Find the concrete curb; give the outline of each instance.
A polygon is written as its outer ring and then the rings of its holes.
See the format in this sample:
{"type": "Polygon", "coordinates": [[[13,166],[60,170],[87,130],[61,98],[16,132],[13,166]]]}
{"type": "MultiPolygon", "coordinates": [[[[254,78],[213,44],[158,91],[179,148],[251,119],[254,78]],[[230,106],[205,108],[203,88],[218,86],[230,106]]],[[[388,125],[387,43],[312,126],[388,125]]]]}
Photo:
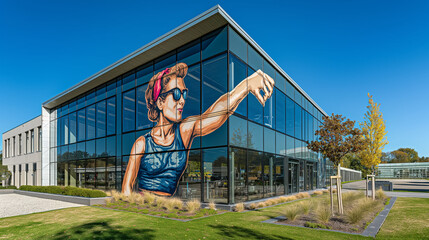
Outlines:
{"type": "Polygon", "coordinates": [[[89,206],[101,204],[105,204],[105,199],[110,198],[112,197],[90,198],[85,197],[73,196],[63,195],[46,193],[36,192],[18,190],[10,189],[3,189],[5,190],[0,190],[0,194],[7,194],[14,193],[28,196],[41,198],[55,200],[67,202],[89,206]]]}

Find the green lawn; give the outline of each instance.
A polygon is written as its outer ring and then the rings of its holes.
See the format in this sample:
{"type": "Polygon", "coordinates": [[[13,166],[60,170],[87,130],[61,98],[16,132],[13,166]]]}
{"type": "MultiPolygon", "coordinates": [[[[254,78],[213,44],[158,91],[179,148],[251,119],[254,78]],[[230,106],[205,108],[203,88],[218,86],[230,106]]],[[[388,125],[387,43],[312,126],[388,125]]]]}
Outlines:
{"type": "MultiPolygon", "coordinates": [[[[184,222],[147,216],[139,214],[89,207],[72,208],[23,216],[0,219],[0,239],[6,238],[11,239],[85,239],[89,238],[106,239],[224,239],[232,238],[237,239],[365,239],[364,237],[339,233],[261,223],[261,221],[281,215],[285,205],[281,205],[261,210],[242,213],[227,213],[207,218],[184,222]]],[[[402,239],[410,238],[421,239],[429,236],[429,199],[399,198],[396,203],[377,238],[378,239],[389,239],[393,238],[402,239]]]]}

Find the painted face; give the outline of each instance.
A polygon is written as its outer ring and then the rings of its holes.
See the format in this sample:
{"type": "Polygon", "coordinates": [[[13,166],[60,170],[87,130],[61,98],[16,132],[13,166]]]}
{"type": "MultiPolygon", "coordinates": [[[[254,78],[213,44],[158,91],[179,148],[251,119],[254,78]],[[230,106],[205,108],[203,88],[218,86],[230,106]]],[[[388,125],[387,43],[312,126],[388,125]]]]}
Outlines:
{"type": "Polygon", "coordinates": [[[168,119],[171,122],[176,122],[182,120],[182,114],[185,103],[185,99],[188,92],[184,82],[183,78],[178,78],[174,79],[171,79],[167,85],[166,84],[165,90],[163,94],[167,94],[164,101],[160,103],[164,117],[168,119]]]}

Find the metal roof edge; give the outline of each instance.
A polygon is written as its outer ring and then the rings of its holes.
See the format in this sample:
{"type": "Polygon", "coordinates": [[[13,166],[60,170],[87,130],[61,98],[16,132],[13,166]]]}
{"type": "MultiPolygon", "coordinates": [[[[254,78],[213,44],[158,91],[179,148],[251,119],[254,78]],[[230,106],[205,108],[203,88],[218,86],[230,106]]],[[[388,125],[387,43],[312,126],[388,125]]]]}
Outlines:
{"type": "Polygon", "coordinates": [[[219,6],[220,13],[239,33],[258,51],[281,73],[285,76],[288,81],[295,87],[319,110],[324,114],[327,116],[327,113],[308,95],[290,76],[271,58],[250,36],[246,31],[231,18],[221,6],[219,6]]]}
{"type": "Polygon", "coordinates": [[[27,123],[37,118],[42,116],[41,114],[29,120],[25,121],[25,122],[18,125],[17,126],[10,129],[2,133],[2,135],[3,135],[9,132],[10,131],[11,131],[21,126],[22,125],[27,123]]]}
{"type": "Polygon", "coordinates": [[[157,45],[160,42],[164,41],[172,37],[194,25],[215,14],[221,9],[219,5],[217,5],[204,12],[181,25],[166,33],[133,52],[122,58],[105,68],[96,73],[84,80],[78,83],[57,95],[42,103],[42,106],[45,107],[49,103],[80,87],[90,82],[98,77],[124,63],[133,58],[137,55],[142,53],[157,45]]]}

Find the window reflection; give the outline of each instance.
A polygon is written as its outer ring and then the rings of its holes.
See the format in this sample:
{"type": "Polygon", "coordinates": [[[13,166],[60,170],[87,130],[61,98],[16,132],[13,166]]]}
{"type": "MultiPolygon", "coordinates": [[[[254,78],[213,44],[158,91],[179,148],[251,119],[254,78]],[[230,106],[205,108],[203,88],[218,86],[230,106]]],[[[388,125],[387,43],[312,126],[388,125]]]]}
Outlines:
{"type": "Polygon", "coordinates": [[[200,150],[192,150],[189,152],[188,165],[180,181],[178,191],[177,189],[176,195],[183,199],[196,199],[201,200],[201,154],[200,150]]]}
{"type": "Polygon", "coordinates": [[[227,152],[227,148],[216,148],[214,149],[203,149],[203,159],[204,181],[204,202],[208,202],[213,201],[217,203],[227,203],[228,197],[228,181],[227,152]]]}
{"type": "Polygon", "coordinates": [[[230,158],[233,165],[233,169],[234,179],[230,182],[233,184],[231,187],[234,191],[234,197],[235,203],[242,202],[247,200],[247,152],[245,149],[231,148],[230,153],[230,158]]]}
{"type": "MultiPolygon", "coordinates": [[[[202,94],[203,100],[202,104],[203,104],[202,108],[204,112],[221,96],[227,92],[227,60],[226,53],[222,55],[214,58],[203,62],[202,70],[203,78],[202,94]]],[[[224,110],[223,108],[221,111],[226,111],[226,105],[224,110]]]]}

